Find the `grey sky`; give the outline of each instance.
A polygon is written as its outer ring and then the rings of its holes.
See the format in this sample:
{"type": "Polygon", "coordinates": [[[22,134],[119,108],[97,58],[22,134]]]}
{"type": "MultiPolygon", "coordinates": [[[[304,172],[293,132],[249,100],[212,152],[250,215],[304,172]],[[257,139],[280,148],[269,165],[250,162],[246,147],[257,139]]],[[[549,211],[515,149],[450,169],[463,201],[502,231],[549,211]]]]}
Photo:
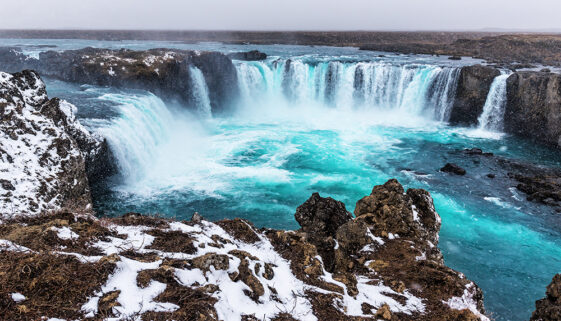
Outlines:
{"type": "Polygon", "coordinates": [[[555,0],[337,0],[203,0],[191,1],[169,0],[0,0],[0,29],[66,28],[119,29],[172,29],[303,30],[460,30],[490,28],[525,29],[561,29],[561,0],[555,0]]]}

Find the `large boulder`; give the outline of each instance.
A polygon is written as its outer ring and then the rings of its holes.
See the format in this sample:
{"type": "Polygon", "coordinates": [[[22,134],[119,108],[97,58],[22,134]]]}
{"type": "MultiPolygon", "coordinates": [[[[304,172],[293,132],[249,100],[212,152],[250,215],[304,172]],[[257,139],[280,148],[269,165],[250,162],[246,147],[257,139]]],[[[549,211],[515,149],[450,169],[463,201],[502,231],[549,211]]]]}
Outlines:
{"type": "Polygon", "coordinates": [[[456,97],[450,115],[449,122],[453,125],[472,126],[478,124],[478,118],[482,112],[492,83],[495,77],[500,76],[500,71],[493,67],[478,65],[464,67],[461,69],[456,92],[456,97]]]}
{"type": "Polygon", "coordinates": [[[547,286],[546,293],[546,297],[537,301],[536,302],[536,310],[534,311],[530,320],[533,321],[561,321],[561,274],[556,274],[553,278],[551,283],[547,286]]]}
{"type": "Polygon", "coordinates": [[[439,171],[451,173],[458,175],[462,175],[461,176],[466,174],[466,170],[456,164],[452,163],[446,163],[439,171]]]}
{"type": "Polygon", "coordinates": [[[518,72],[511,75],[507,80],[507,102],[504,119],[504,128],[506,132],[533,139],[537,141],[561,148],[561,75],[553,73],[541,72],[518,72]]]}

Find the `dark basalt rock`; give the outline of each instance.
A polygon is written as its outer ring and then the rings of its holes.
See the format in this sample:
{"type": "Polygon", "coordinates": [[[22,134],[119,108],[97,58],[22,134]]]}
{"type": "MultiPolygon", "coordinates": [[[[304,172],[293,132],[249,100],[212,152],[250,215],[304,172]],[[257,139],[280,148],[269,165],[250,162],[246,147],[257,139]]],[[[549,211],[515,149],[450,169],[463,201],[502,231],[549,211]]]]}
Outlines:
{"type": "Polygon", "coordinates": [[[561,103],[561,75],[553,73],[535,72],[518,72],[511,75],[507,80],[507,102],[504,119],[504,128],[505,132],[528,138],[560,148],[561,144],[561,103]]]}
{"type": "Polygon", "coordinates": [[[328,271],[332,271],[334,262],[334,249],[335,245],[334,238],[340,226],[353,219],[352,214],[347,211],[344,204],[331,198],[322,198],[318,193],[314,193],[307,201],[298,207],[295,214],[295,218],[302,228],[302,231],[306,233],[310,242],[316,246],[319,253],[324,260],[324,265],[328,271]]]}
{"type": "Polygon", "coordinates": [[[298,207],[295,214],[295,218],[301,226],[303,231],[314,237],[325,237],[334,236],[339,227],[348,221],[353,219],[352,215],[346,209],[344,204],[329,197],[325,198],[321,197],[318,193],[313,193],[311,197],[304,203],[298,207]]]}
{"type": "Polygon", "coordinates": [[[195,223],[199,223],[204,220],[204,217],[197,212],[195,212],[192,216],[190,220],[191,222],[195,223]]]}
{"type": "Polygon", "coordinates": [[[231,53],[227,55],[232,59],[247,61],[259,61],[267,59],[267,54],[264,53],[257,50],[253,50],[251,51],[245,52],[241,52],[231,53]]]}
{"type": "Polygon", "coordinates": [[[388,237],[389,233],[403,237],[411,237],[420,241],[428,240],[434,244],[438,244],[438,232],[440,228],[440,219],[434,208],[430,195],[427,191],[420,189],[410,189],[405,192],[401,184],[396,179],[391,179],[383,185],[375,186],[370,195],[363,198],[357,202],[354,212],[358,220],[364,220],[373,224],[374,235],[382,237],[388,237]]]}
{"type": "Polygon", "coordinates": [[[0,185],[4,190],[9,191],[14,191],[15,189],[15,188],[11,182],[7,180],[3,179],[0,179],[0,185]]]}
{"type": "Polygon", "coordinates": [[[25,60],[26,56],[22,53],[20,48],[14,47],[0,47],[0,69],[6,72],[13,73],[18,72],[25,69],[37,69],[36,67],[37,59],[31,59],[25,60]]]}
{"type": "Polygon", "coordinates": [[[84,158],[85,162],[86,172],[89,184],[94,184],[106,178],[118,173],[116,161],[106,139],[82,130],[78,127],[76,127],[69,123],[68,118],[62,111],[61,106],[64,102],[58,98],[53,98],[43,105],[40,110],[42,114],[52,119],[58,126],[66,128],[68,132],[76,142],[84,158]]]}
{"type": "Polygon", "coordinates": [[[530,321],[561,321],[561,274],[556,274],[553,278],[551,283],[547,286],[546,293],[546,297],[540,300],[536,301],[536,309],[533,313],[530,321]]]}
{"type": "Polygon", "coordinates": [[[94,140],[84,128],[79,125],[72,113],[74,106],[56,99],[48,99],[45,86],[37,73],[28,69],[14,74],[0,73],[0,113],[1,117],[0,130],[7,140],[0,143],[0,157],[13,165],[13,171],[19,175],[11,175],[11,181],[2,180],[0,186],[0,215],[13,215],[38,214],[50,208],[65,207],[87,211],[91,209],[91,196],[86,171],[85,158],[76,141],[75,134],[79,132],[86,139],[94,140]],[[23,148],[10,148],[10,140],[22,142],[23,148]],[[13,209],[7,208],[4,204],[13,204],[13,209]],[[31,187],[25,180],[31,180],[31,187]]]}
{"type": "Polygon", "coordinates": [[[526,199],[544,204],[557,207],[561,206],[561,175],[558,173],[549,172],[551,173],[541,173],[535,176],[531,176],[519,174],[514,174],[514,179],[518,181],[517,189],[528,195],[526,199]]]}
{"type": "Polygon", "coordinates": [[[479,115],[481,114],[492,83],[495,77],[500,75],[500,71],[493,67],[478,65],[462,67],[460,74],[458,84],[456,91],[456,97],[451,112],[449,122],[454,125],[472,126],[477,124],[479,115]]]}
{"type": "Polygon", "coordinates": [[[466,170],[455,164],[451,163],[447,163],[445,166],[440,169],[440,171],[445,172],[452,173],[458,175],[464,175],[466,174],[466,170]]]}

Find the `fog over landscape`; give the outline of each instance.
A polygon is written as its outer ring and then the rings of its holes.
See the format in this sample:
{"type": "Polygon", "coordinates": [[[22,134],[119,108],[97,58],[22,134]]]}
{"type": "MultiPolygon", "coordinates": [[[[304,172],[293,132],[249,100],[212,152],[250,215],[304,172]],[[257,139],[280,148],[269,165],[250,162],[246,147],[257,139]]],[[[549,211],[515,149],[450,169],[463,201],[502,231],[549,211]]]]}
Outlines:
{"type": "Polygon", "coordinates": [[[173,0],[152,1],[142,0],[113,0],[84,1],[54,0],[50,1],[34,0],[21,1],[5,0],[1,4],[4,15],[0,23],[1,29],[74,29],[188,29],[211,30],[479,30],[554,31],[561,30],[559,16],[561,2],[553,0],[538,0],[530,2],[521,0],[426,1],[408,0],[378,0],[320,1],[316,0],[302,1],[295,0],[275,1],[240,0],[189,1],[173,0]]]}

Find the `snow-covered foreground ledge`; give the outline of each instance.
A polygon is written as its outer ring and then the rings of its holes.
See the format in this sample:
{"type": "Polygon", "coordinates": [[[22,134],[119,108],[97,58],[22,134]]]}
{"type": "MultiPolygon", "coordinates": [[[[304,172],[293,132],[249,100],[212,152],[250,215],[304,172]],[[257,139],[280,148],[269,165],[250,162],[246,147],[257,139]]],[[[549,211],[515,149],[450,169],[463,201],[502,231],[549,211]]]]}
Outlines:
{"type": "Polygon", "coordinates": [[[298,231],[282,231],[256,228],[244,220],[225,220],[213,223],[196,216],[189,223],[130,214],[114,219],[98,219],[64,212],[6,222],[0,226],[0,282],[5,285],[0,291],[0,315],[22,319],[58,318],[67,320],[84,319],[129,320],[359,320],[369,319],[402,320],[462,320],[485,319],[481,291],[461,274],[446,267],[436,246],[440,221],[427,192],[420,190],[404,191],[397,181],[393,180],[382,186],[375,187],[372,194],[357,202],[356,218],[346,211],[342,203],[315,194],[296,211],[296,218],[303,227],[298,231]]]}

